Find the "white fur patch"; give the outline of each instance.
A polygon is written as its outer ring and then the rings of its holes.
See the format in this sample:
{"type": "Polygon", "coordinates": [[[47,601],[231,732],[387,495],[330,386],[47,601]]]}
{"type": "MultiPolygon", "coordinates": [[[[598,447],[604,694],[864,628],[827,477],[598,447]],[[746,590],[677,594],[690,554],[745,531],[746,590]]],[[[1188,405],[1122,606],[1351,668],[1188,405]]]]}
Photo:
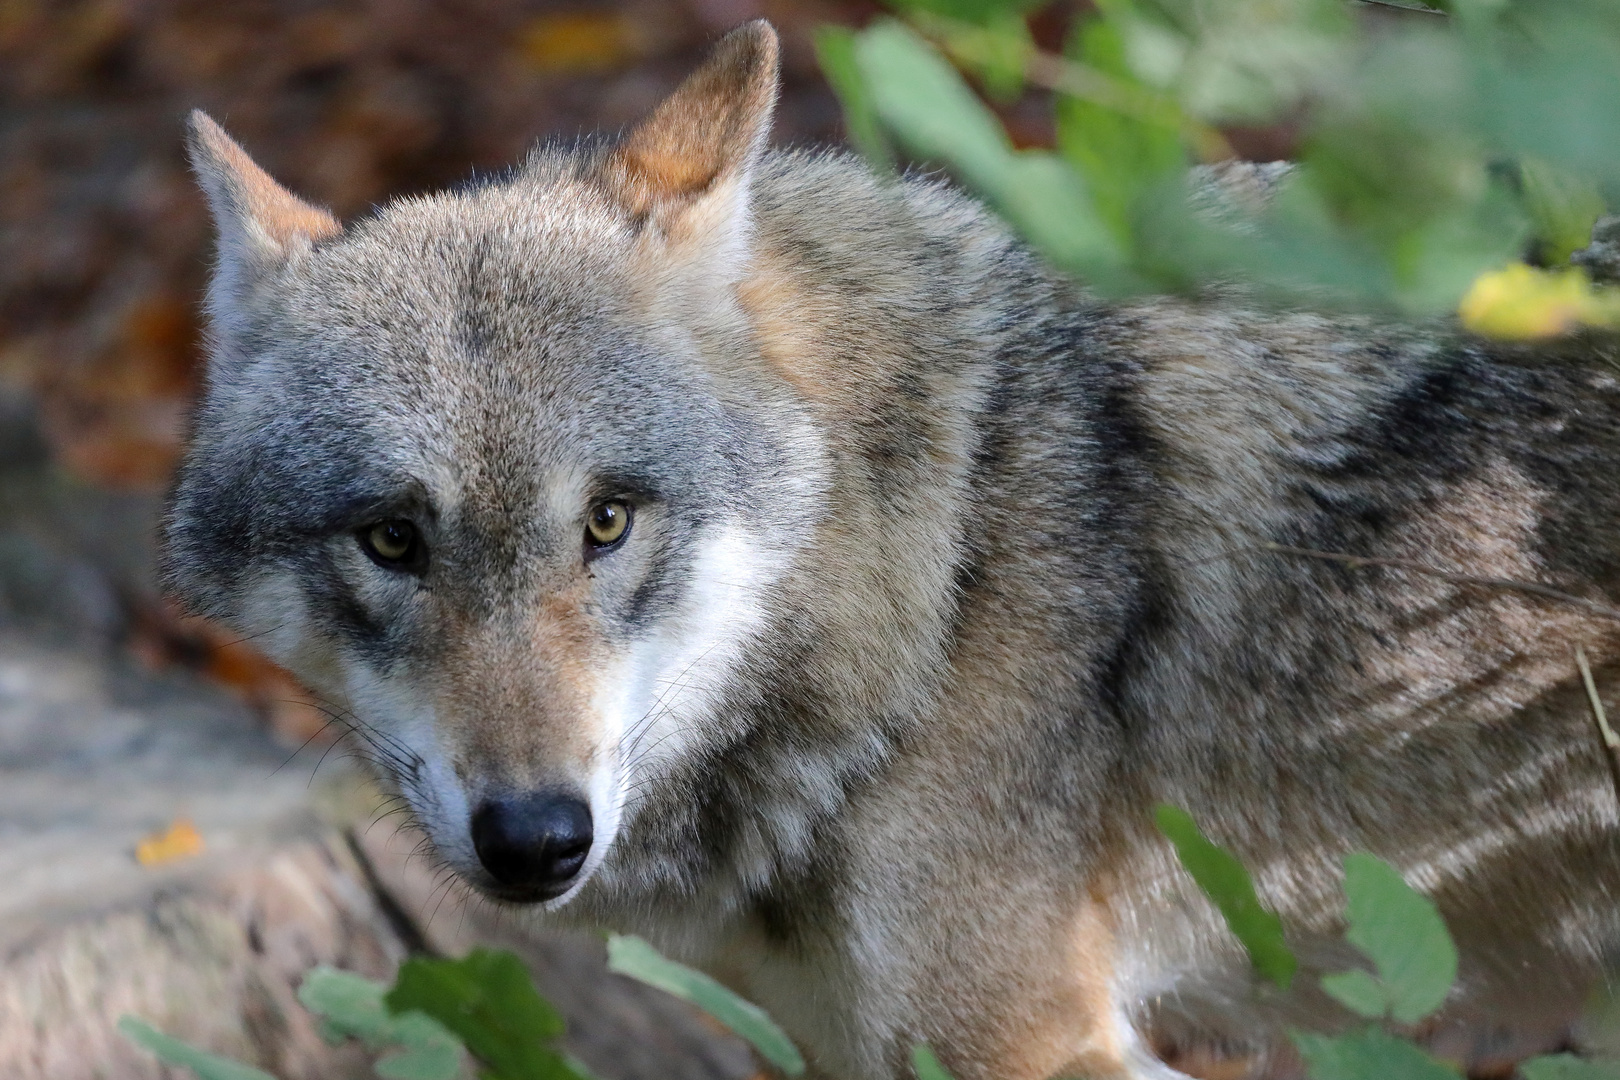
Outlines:
{"type": "Polygon", "coordinates": [[[346,696],[360,718],[376,718],[380,726],[375,737],[383,741],[381,749],[413,758],[417,764],[416,770],[394,770],[401,794],[408,800],[419,824],[431,838],[441,857],[465,875],[478,875],[480,865],[471,840],[471,809],[467,794],[452,765],[453,757],[442,744],[436,721],[436,712],[428,695],[421,694],[409,680],[380,678],[365,664],[352,661],[346,665],[346,696]]]}
{"type": "MultiPolygon", "coordinates": [[[[623,822],[635,813],[635,790],[669,773],[675,764],[717,733],[706,723],[723,701],[730,678],[750,641],[763,630],[768,614],[762,595],[786,570],[787,554],[740,525],[728,524],[717,528],[700,542],[688,592],[680,614],[661,623],[653,635],[636,644],[603,674],[591,704],[607,744],[587,785],[597,836],[579,884],[601,864],[623,822]]],[[[552,904],[566,903],[578,886],[552,904]]]]}

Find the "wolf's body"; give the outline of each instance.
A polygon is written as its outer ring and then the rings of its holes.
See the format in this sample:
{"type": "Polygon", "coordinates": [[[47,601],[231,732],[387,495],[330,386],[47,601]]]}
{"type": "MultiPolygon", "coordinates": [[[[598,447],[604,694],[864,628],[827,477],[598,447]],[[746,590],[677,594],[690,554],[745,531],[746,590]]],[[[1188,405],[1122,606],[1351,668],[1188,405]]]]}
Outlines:
{"type": "Polygon", "coordinates": [[[850,157],[765,151],[775,40],[758,25],[737,33],[671,103],[618,149],[544,152],[506,181],[393,206],[347,230],[273,186],[208,120],[196,122],[194,152],[222,225],[222,266],[211,297],[216,357],[170,520],[170,579],[189,603],[253,633],[349,716],[450,867],[499,893],[468,833],[478,806],[509,791],[574,790],[590,806],[595,842],[555,916],[634,932],[723,976],[778,1017],[830,1078],[908,1076],[910,1045],[927,1040],[960,1080],[1161,1074],[1152,1052],[1218,1044],[1263,1064],[1278,1022],[1338,1015],[1309,988],[1261,1010],[1244,960],[1151,827],[1155,802],[1179,804],[1247,861],[1310,961],[1349,966],[1327,946],[1340,910],[1338,856],[1362,848],[1389,858],[1439,901],[1464,949],[1452,1014],[1558,1035],[1618,943],[1616,805],[1576,671],[1579,644],[1607,687],[1620,624],[1576,603],[1417,572],[1276,552],[1265,545],[1415,561],[1469,577],[1532,581],[1599,602],[1620,587],[1620,386],[1598,343],[1533,354],[1364,321],[1163,300],[1103,308],[1057,280],[978,205],[933,179],[879,180],[850,157]],[[428,552],[413,572],[373,563],[355,537],[379,520],[412,522],[428,552]],[[604,555],[580,547],[582,515],[606,498],[635,508],[629,539],[604,555]]]}

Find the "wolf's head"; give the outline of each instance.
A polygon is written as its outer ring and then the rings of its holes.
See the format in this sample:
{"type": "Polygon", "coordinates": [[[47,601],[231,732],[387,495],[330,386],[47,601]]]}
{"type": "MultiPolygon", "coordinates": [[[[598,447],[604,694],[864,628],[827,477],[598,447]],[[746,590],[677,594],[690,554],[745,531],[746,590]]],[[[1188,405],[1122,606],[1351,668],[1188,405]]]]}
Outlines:
{"type": "Polygon", "coordinates": [[[750,259],[750,178],[762,154],[776,88],[776,37],[764,22],[736,30],[645,124],[614,145],[539,152],[510,178],[454,193],[397,202],[347,227],[278,186],[206,115],[192,116],[191,155],[218,222],[220,256],[208,299],[213,339],[207,387],[167,524],[168,584],[191,607],[253,636],[326,698],[404,795],[446,862],[487,892],[512,899],[564,901],[592,877],[641,793],[682,760],[728,738],[725,700],[775,602],[773,588],[813,524],[807,509],[821,480],[818,446],[797,406],[763,376],[734,293],[750,259]]]}

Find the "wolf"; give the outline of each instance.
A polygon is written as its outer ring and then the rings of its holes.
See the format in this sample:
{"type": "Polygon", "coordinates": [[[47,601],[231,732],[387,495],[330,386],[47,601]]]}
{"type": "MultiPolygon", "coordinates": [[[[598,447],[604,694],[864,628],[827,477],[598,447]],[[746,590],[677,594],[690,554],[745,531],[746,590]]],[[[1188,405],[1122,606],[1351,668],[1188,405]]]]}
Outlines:
{"type": "Polygon", "coordinates": [[[542,147],[509,174],[391,203],[346,226],[282,188],[208,117],[192,115],[189,151],[218,226],[207,378],[166,520],[166,583],[189,608],[249,634],[334,706],[450,870],[476,892],[550,922],[634,931],[759,1001],[806,1050],[812,1076],[858,1080],[910,1076],[912,1046],[925,1042],[958,1080],[1288,1075],[1287,1025],[1347,1022],[1308,977],[1290,995],[1258,993],[1249,963],[1153,824],[1157,804],[1180,806],[1247,863],[1310,970],[1343,969],[1341,855],[1373,851],[1436,901],[1461,945],[1461,975],[1443,1017],[1420,1033],[1455,1058],[1487,1062],[1513,1038],[1579,1046],[1579,1006],[1618,958],[1619,812],[1577,667],[1578,648],[1611,701],[1620,657],[1620,390],[1612,336],[1530,347],[1476,340],[1451,325],[1272,309],[1234,295],[1103,303],[1051,270],[980,204],[933,175],[878,176],[848,154],[769,148],[778,39],[759,21],[736,30],[647,120],[621,137],[542,147]]]}

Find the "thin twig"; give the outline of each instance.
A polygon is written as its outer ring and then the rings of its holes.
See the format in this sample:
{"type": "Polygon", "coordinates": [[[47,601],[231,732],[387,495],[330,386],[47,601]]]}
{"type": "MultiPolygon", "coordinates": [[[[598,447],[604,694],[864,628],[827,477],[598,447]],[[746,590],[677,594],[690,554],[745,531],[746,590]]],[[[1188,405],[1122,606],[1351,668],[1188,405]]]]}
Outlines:
{"type": "MultiPolygon", "coordinates": [[[[1199,159],[1210,163],[1238,157],[1231,145],[1217,129],[1185,114],[1174,97],[1147,89],[1088,64],[1028,46],[1021,55],[1024,79],[1038,87],[1077,98],[1142,121],[1178,129],[1192,145],[1199,159]]],[[[980,68],[988,61],[998,59],[1003,47],[992,32],[968,22],[928,12],[914,12],[909,21],[959,63],[980,68]]]]}
{"type": "Polygon", "coordinates": [[[1368,566],[1407,570],[1420,573],[1455,584],[1522,592],[1574,605],[1611,620],[1620,621],[1620,609],[1565,592],[1541,583],[1511,579],[1483,577],[1452,572],[1412,560],[1390,557],[1360,556],[1277,544],[1267,542],[1245,550],[1259,550],[1279,554],[1338,562],[1354,568],[1368,566]]]}
{"type": "Polygon", "coordinates": [[[1034,51],[1026,59],[1025,76],[1032,83],[1045,89],[1069,95],[1147,122],[1165,123],[1180,130],[1193,143],[1198,159],[1207,162],[1228,160],[1238,156],[1229,142],[1216,128],[1181,114],[1174,104],[1139,91],[1135,87],[1096,68],[1049,53],[1034,51]]]}
{"type": "Polygon", "coordinates": [[[1577,644],[1575,655],[1592,708],[1598,729],[1599,740],[1603,748],[1618,802],[1620,802],[1620,738],[1609,724],[1604,707],[1599,696],[1592,673],[1583,648],[1577,644]]]}

